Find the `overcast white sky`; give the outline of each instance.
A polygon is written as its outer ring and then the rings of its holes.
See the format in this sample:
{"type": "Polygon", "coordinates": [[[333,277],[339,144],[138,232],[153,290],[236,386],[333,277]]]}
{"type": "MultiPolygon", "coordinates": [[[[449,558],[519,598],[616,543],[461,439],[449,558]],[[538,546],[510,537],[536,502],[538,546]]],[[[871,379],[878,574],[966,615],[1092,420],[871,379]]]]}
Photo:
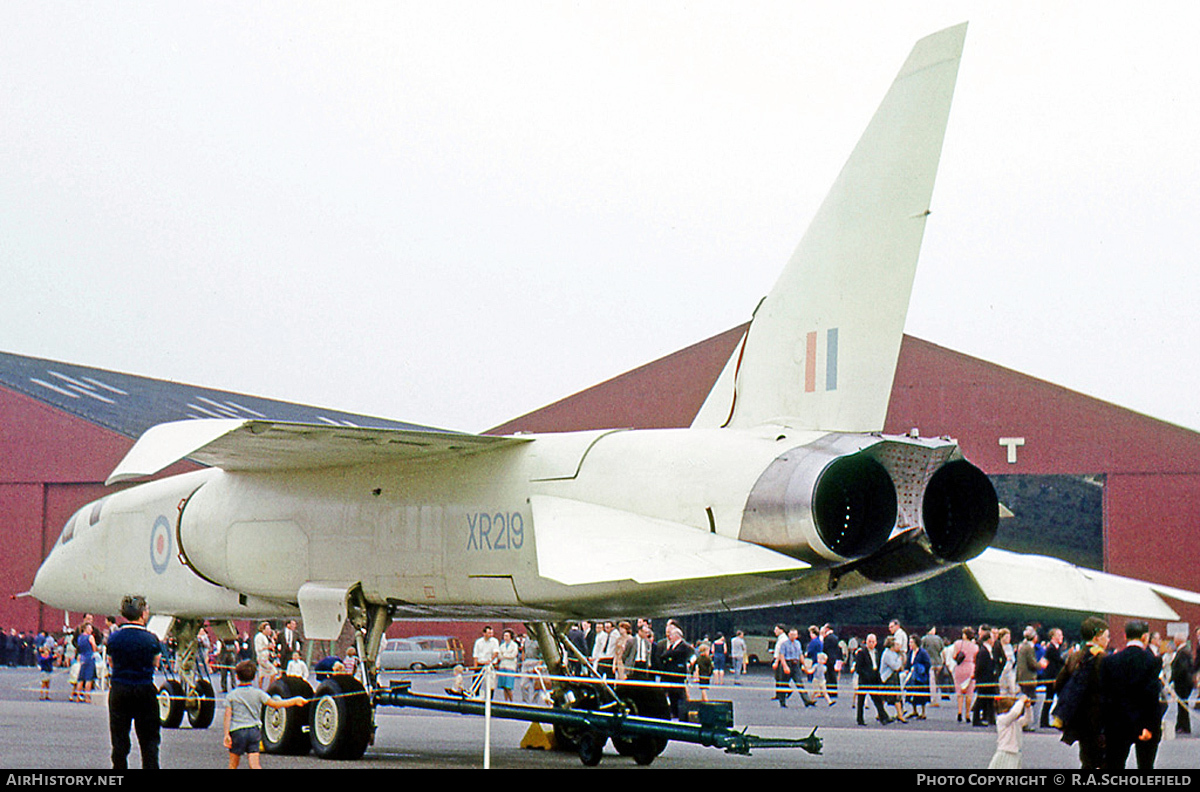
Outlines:
{"type": "Polygon", "coordinates": [[[915,40],[963,20],[970,24],[906,332],[1188,427],[1200,429],[1200,271],[1200,5],[1192,3],[899,2],[383,3],[11,2],[0,3],[0,350],[469,431],[487,428],[741,323],[773,282],[915,40]]]}

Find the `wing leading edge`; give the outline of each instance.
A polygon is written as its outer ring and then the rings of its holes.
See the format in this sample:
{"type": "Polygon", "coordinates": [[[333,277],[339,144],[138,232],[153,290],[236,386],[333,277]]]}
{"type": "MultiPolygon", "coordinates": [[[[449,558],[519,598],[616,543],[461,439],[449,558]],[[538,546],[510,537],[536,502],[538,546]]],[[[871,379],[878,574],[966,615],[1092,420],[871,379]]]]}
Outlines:
{"type": "Polygon", "coordinates": [[[260,471],[335,467],[389,461],[414,460],[450,455],[472,453],[529,442],[527,438],[484,436],[463,433],[332,426],[317,424],[230,419],[206,419],[174,422],[157,425],[143,434],[106,480],[108,485],[149,477],[186,458],[229,471],[260,471]]]}

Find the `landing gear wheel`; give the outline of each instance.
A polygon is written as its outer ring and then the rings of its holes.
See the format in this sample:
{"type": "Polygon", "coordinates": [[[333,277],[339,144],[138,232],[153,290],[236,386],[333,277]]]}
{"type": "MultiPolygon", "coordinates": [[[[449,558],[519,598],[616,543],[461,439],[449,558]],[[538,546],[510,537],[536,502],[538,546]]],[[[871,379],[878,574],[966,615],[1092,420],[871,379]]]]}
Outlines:
{"type": "Polygon", "coordinates": [[[184,714],[184,691],[181,683],[175,680],[166,680],[158,690],[158,701],[160,725],[165,728],[179,728],[184,714]]]}
{"type": "Polygon", "coordinates": [[[361,757],[370,741],[372,729],[372,709],[365,690],[359,681],[348,675],[338,675],[329,678],[316,689],[314,702],[310,705],[310,735],[312,750],[318,757],[328,759],[356,759],[361,757]]]}
{"type": "Polygon", "coordinates": [[[197,681],[196,686],[189,691],[184,703],[189,723],[193,729],[207,729],[213,721],[215,709],[215,696],[213,687],[208,680],[201,679],[197,681]]]}
{"type": "MultiPolygon", "coordinates": [[[[300,707],[273,708],[265,706],[263,714],[262,737],[263,747],[266,753],[281,755],[306,755],[312,746],[308,734],[311,704],[300,707]]],[[[274,681],[268,689],[267,694],[285,699],[300,696],[311,699],[314,693],[308,682],[300,678],[284,676],[274,681]]]]}
{"type": "Polygon", "coordinates": [[[589,730],[581,734],[578,741],[578,752],[580,759],[585,766],[595,766],[599,764],[603,755],[603,749],[607,741],[607,737],[595,731],[589,730]]]}

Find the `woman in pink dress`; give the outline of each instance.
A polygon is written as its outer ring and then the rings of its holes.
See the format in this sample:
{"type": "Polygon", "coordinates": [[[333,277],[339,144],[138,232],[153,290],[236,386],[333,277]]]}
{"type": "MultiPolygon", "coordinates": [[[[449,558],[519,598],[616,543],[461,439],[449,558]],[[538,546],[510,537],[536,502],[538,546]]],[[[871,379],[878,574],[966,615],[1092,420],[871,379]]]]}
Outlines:
{"type": "Polygon", "coordinates": [[[974,680],[975,662],[978,645],[975,641],[975,631],[971,626],[963,627],[961,638],[954,645],[954,658],[956,663],[953,673],[956,691],[957,718],[960,723],[964,720],[964,716],[970,713],[975,684],[974,680]]]}

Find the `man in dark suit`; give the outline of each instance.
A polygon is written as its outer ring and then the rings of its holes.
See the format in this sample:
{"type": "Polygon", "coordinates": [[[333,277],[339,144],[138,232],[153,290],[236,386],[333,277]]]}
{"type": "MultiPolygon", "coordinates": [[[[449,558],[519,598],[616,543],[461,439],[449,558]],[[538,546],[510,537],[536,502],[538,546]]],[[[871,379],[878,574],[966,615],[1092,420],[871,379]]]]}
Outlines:
{"type": "Polygon", "coordinates": [[[999,692],[999,670],[1003,664],[1003,660],[998,664],[994,655],[995,633],[991,628],[982,627],[979,636],[979,648],[975,660],[976,699],[972,711],[972,726],[995,726],[995,699],[999,692]]]}
{"type": "Polygon", "coordinates": [[[1145,621],[1131,620],[1126,623],[1126,648],[1104,658],[1100,667],[1100,678],[1104,704],[1105,764],[1107,770],[1124,770],[1130,748],[1134,747],[1138,770],[1152,770],[1161,734],[1160,681],[1161,662],[1148,647],[1149,627],[1145,621]]]}
{"type": "Polygon", "coordinates": [[[666,628],[666,637],[659,645],[660,651],[659,666],[662,682],[666,687],[672,715],[676,720],[684,720],[686,716],[685,709],[687,700],[686,683],[689,662],[694,652],[693,647],[685,641],[682,631],[677,625],[670,622],[666,628]]]}
{"type": "Polygon", "coordinates": [[[1063,631],[1059,628],[1051,628],[1049,635],[1049,639],[1045,647],[1042,660],[1043,666],[1039,676],[1046,689],[1045,697],[1040,716],[1039,723],[1042,728],[1051,728],[1050,720],[1054,699],[1054,684],[1063,668],[1066,659],[1063,655],[1063,631]]]}
{"type": "Polygon", "coordinates": [[[654,640],[654,634],[649,621],[639,620],[639,628],[634,640],[629,642],[624,662],[629,670],[628,679],[638,681],[649,681],[652,676],[651,672],[658,669],[661,664],[661,653],[658,645],[654,640]]]}
{"type": "Polygon", "coordinates": [[[836,702],[838,695],[838,684],[843,658],[839,638],[829,623],[822,626],[822,650],[826,656],[826,687],[832,704],[836,702]]]}
{"type": "Polygon", "coordinates": [[[869,694],[877,712],[877,720],[885,725],[891,723],[892,719],[886,713],[881,695],[882,683],[880,672],[880,653],[877,647],[877,637],[870,633],[866,638],[864,645],[854,654],[855,668],[858,678],[858,692],[856,698],[856,721],[858,725],[865,725],[863,714],[866,697],[869,694]]]}
{"type": "MultiPolygon", "coordinates": [[[[566,637],[568,642],[573,646],[581,653],[587,655],[586,644],[583,631],[578,623],[573,623],[570,627],[566,637]]],[[[578,674],[582,668],[577,654],[568,651],[567,664],[573,674],[578,674]]]]}
{"type": "Polygon", "coordinates": [[[1105,763],[1103,724],[1104,703],[1100,677],[1100,667],[1110,640],[1108,624],[1098,617],[1088,617],[1081,622],[1080,632],[1085,644],[1068,657],[1055,682],[1054,689],[1057,700],[1051,717],[1061,724],[1063,742],[1069,745],[1078,742],[1081,770],[1101,770],[1105,763]]]}
{"type": "Polygon", "coordinates": [[[590,658],[593,650],[596,638],[596,633],[590,621],[582,621],[580,625],[582,633],[583,644],[578,646],[586,657],[590,658]]]}
{"type": "Polygon", "coordinates": [[[1190,715],[1188,709],[1188,701],[1194,688],[1193,678],[1196,668],[1193,656],[1189,648],[1189,644],[1185,641],[1176,651],[1171,666],[1171,683],[1178,700],[1177,705],[1176,734],[1190,734],[1190,715]]]}
{"type": "Polygon", "coordinates": [[[290,659],[293,653],[300,650],[301,644],[300,635],[296,619],[289,619],[283,630],[276,633],[276,650],[278,655],[283,661],[286,667],[286,659],[290,659]]]}

